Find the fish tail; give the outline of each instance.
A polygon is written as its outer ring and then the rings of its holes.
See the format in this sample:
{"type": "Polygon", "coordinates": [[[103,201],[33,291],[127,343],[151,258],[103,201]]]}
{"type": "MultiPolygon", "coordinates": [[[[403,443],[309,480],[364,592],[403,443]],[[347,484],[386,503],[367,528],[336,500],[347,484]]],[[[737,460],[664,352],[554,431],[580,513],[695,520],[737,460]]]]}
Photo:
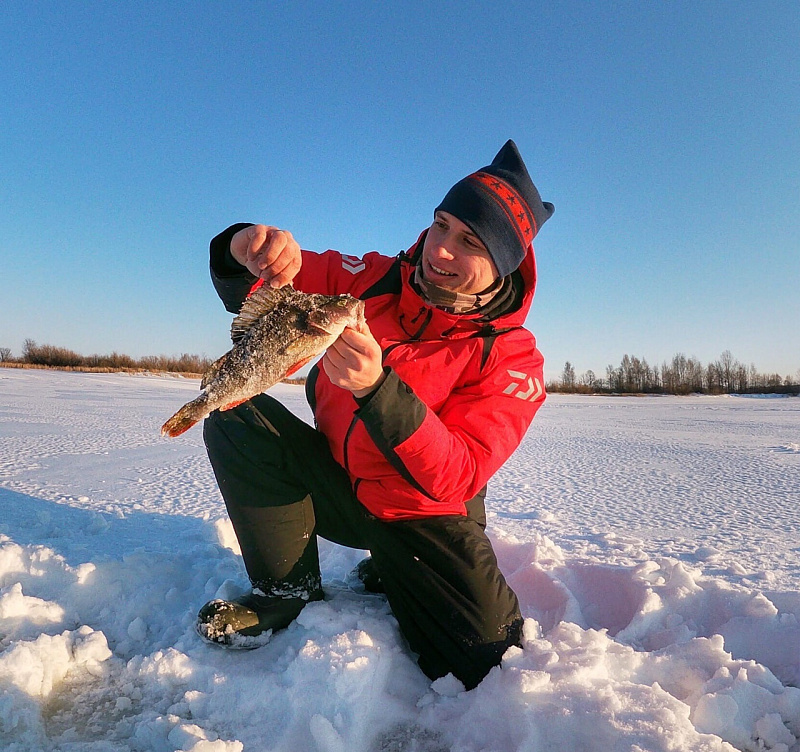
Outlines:
{"type": "Polygon", "coordinates": [[[193,426],[207,414],[205,394],[200,397],[186,404],[169,419],[164,424],[161,429],[162,436],[176,437],[182,434],[193,426]]]}

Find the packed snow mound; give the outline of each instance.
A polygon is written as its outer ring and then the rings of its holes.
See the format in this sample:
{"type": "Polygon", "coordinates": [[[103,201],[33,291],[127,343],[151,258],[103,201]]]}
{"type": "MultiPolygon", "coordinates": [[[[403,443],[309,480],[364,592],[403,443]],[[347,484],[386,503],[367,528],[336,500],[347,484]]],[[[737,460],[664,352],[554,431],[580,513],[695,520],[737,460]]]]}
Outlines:
{"type": "MultiPolygon", "coordinates": [[[[209,598],[240,593],[247,585],[236,554],[214,539],[225,523],[207,522],[208,540],[180,553],[140,553],[73,567],[48,546],[19,545],[6,536],[0,538],[0,727],[4,749],[227,750],[243,749],[309,750],[508,750],[546,748],[612,749],[621,739],[643,750],[791,750],[800,736],[800,689],[790,686],[800,675],[800,597],[784,599],[781,609],[762,593],[704,578],[701,571],[669,559],[631,567],[609,567],[570,560],[551,540],[524,542],[504,536],[495,540],[502,568],[519,594],[526,619],[523,646],[511,650],[478,688],[469,693],[451,676],[432,683],[417,670],[384,598],[351,591],[342,580],[358,556],[330,545],[322,548],[328,600],[308,605],[295,624],[254,651],[227,651],[201,642],[194,632],[194,608],[209,598]]],[[[72,510],[73,523],[61,536],[79,542],[81,510],[72,510]]]]}
{"type": "MultiPolygon", "coordinates": [[[[450,675],[432,683],[419,671],[384,598],[348,588],[348,574],[365,552],[320,545],[327,600],[309,604],[294,624],[251,651],[228,651],[202,642],[193,630],[197,609],[210,598],[235,596],[248,586],[237,545],[194,431],[179,445],[156,436],[160,417],[197,385],[152,378],[15,373],[0,395],[0,748],[5,752],[238,752],[249,750],[344,752],[464,752],[554,749],[694,750],[800,751],[800,593],[790,585],[797,542],[781,529],[796,524],[798,455],[773,450],[797,437],[792,400],[756,401],[678,400],[634,401],[636,427],[649,433],[650,455],[639,435],[628,434],[629,451],[615,464],[606,455],[587,465],[608,438],[591,426],[610,424],[618,439],[627,414],[624,400],[557,401],[543,422],[556,444],[569,433],[576,467],[562,475],[533,431],[499,478],[488,522],[501,568],[519,596],[525,620],[523,646],[510,649],[481,685],[469,693],[450,675]],[[743,456],[758,452],[762,479],[776,493],[755,503],[759,521],[772,517],[777,533],[742,557],[727,543],[743,509],[738,483],[753,471],[741,457],[742,477],[717,490],[729,500],[719,499],[705,528],[673,535],[631,529],[630,520],[661,494],[672,473],[684,484],[694,459],[704,454],[708,477],[736,464],[733,426],[742,425],[743,456]],[[605,483],[624,478],[624,464],[636,497],[604,505],[605,483]],[[665,448],[659,422],[665,403],[671,403],[668,432],[681,437],[665,448]],[[594,515],[594,503],[618,515],[582,528],[576,518],[594,515]],[[724,412],[725,450],[718,444],[713,413],[724,412]],[[646,468],[658,465],[652,489],[646,468]],[[710,423],[699,430],[698,412],[710,423]]],[[[300,390],[282,386],[281,399],[306,418],[300,390]]],[[[668,521],[681,512],[652,505],[652,515],[668,521]]]]}

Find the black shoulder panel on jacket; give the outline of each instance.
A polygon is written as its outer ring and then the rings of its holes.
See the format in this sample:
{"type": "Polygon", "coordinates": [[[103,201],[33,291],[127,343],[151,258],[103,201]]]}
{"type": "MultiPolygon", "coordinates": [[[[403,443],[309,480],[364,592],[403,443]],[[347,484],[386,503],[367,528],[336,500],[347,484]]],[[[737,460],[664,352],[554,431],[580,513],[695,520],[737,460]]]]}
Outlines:
{"type": "Polygon", "coordinates": [[[515,326],[501,329],[497,329],[489,328],[476,335],[482,339],[482,351],[480,368],[482,371],[488,360],[489,356],[497,338],[501,335],[514,330],[522,328],[522,327],[515,326]]]}
{"type": "Polygon", "coordinates": [[[361,300],[364,300],[386,294],[400,294],[402,287],[402,276],[401,271],[403,259],[403,254],[400,254],[395,260],[387,272],[362,294],[359,296],[361,300]]]}
{"type": "Polygon", "coordinates": [[[486,336],[482,339],[482,353],[480,367],[481,372],[486,364],[497,336],[494,332],[492,335],[486,336]]]}

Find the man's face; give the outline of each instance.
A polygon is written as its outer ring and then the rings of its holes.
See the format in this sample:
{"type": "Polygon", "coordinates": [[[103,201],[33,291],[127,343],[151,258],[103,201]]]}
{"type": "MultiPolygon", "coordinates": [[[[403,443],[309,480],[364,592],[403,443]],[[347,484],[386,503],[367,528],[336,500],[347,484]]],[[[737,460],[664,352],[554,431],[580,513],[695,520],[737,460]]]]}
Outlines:
{"type": "Polygon", "coordinates": [[[422,273],[425,280],[439,287],[457,292],[475,294],[487,289],[498,277],[498,272],[484,244],[463,222],[447,212],[437,211],[435,217],[424,242],[422,253],[422,273]]]}

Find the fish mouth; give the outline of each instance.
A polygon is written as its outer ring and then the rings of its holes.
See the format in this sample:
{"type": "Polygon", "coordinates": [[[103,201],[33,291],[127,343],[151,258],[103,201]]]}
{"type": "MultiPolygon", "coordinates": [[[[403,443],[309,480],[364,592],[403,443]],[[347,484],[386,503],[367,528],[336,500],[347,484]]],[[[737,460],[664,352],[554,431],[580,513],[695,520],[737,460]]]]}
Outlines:
{"type": "Polygon", "coordinates": [[[366,323],[365,310],[365,304],[363,300],[358,300],[356,307],[355,313],[357,325],[359,329],[366,323]]]}

